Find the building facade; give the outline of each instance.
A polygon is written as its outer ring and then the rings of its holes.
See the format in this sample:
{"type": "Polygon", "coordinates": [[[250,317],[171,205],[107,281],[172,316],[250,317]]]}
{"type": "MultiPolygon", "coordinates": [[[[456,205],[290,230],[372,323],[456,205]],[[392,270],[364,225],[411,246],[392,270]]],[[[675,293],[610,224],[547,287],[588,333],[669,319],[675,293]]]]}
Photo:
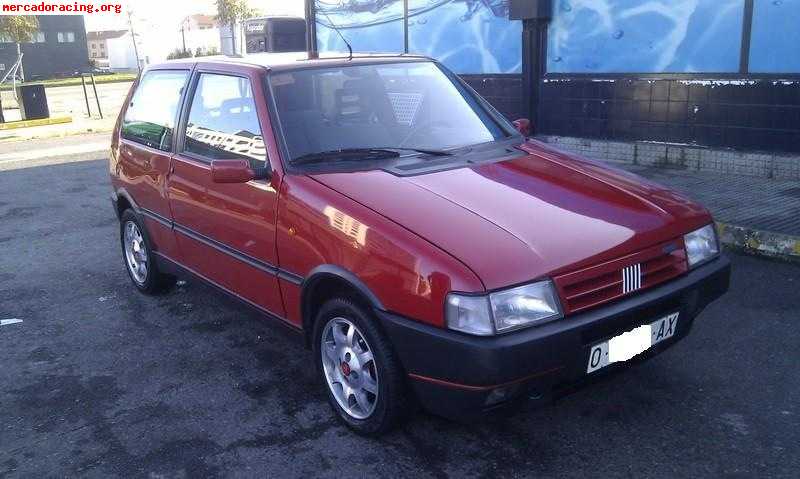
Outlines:
{"type": "MultiPolygon", "coordinates": [[[[37,17],[39,24],[39,31],[31,43],[22,43],[21,48],[23,55],[23,64],[26,80],[35,80],[72,75],[89,70],[87,40],[83,16],[77,15],[45,15],[37,17]]],[[[0,76],[15,63],[17,57],[16,44],[4,40],[0,45],[0,76]]]]}
{"type": "Polygon", "coordinates": [[[128,34],[128,30],[106,30],[102,31],[93,31],[87,32],[87,48],[90,60],[92,60],[100,67],[109,67],[109,43],[113,44],[113,40],[124,36],[128,34]]]}
{"type": "MultiPolygon", "coordinates": [[[[316,26],[312,34],[319,51],[347,51],[337,29],[357,51],[415,52],[436,58],[460,75],[509,118],[530,117],[538,135],[573,146],[601,158],[615,144],[655,144],[783,155],[800,152],[800,0],[365,0],[354,2],[315,1],[306,14],[316,26]]],[[[800,162],[790,174],[800,175],[800,162]]],[[[662,159],[669,161],[666,145],[662,159]]]]}

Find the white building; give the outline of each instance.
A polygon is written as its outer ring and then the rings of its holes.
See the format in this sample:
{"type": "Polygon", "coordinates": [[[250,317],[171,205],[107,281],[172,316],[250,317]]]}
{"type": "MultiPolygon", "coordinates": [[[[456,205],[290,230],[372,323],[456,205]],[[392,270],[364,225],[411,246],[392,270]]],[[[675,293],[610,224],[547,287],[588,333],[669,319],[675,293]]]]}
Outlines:
{"type": "Polygon", "coordinates": [[[87,43],[87,47],[90,59],[95,61],[96,65],[100,67],[109,67],[109,50],[108,46],[109,40],[115,40],[127,34],[128,30],[105,30],[101,31],[90,31],[86,33],[87,43]]]}
{"type": "Polygon", "coordinates": [[[196,55],[198,51],[204,54],[221,51],[219,23],[214,16],[203,14],[196,14],[185,17],[181,24],[180,35],[181,33],[181,47],[185,44],[186,50],[191,52],[196,55]]]}
{"type": "MultiPolygon", "coordinates": [[[[108,62],[108,67],[114,71],[137,71],[137,62],[136,51],[134,48],[133,38],[130,32],[125,32],[124,35],[107,40],[108,62]]],[[[140,56],[139,61],[140,67],[143,67],[147,64],[146,57],[141,56],[143,52],[139,52],[140,56]]]]}

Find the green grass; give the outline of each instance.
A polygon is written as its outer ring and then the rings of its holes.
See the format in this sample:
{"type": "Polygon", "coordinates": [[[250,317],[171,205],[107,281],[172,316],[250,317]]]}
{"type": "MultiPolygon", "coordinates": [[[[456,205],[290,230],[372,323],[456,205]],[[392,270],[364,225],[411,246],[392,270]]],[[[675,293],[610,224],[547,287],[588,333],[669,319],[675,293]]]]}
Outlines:
{"type": "MultiPolygon", "coordinates": [[[[113,73],[115,74],[101,75],[95,75],[95,83],[99,84],[104,83],[126,82],[135,80],[136,76],[135,74],[127,73],[113,73]]],[[[65,78],[37,81],[29,82],[35,84],[43,84],[47,88],[68,86],[81,85],[81,77],[75,77],[71,78],[65,78]]],[[[0,88],[3,91],[11,89],[11,84],[2,84],[0,88]]],[[[87,86],[91,85],[91,80],[87,76],[86,80],[87,86]]]]}

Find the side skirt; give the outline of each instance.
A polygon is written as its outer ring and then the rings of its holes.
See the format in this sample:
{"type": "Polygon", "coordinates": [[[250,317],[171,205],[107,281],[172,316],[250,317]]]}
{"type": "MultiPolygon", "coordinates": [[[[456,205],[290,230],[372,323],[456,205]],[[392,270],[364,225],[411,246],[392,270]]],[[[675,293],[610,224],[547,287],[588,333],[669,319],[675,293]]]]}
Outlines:
{"type": "Polygon", "coordinates": [[[285,319],[258,305],[217,283],[207,278],[201,274],[185,266],[180,264],[157,251],[153,251],[158,264],[159,270],[165,273],[180,276],[187,275],[194,278],[235,299],[247,306],[266,318],[281,325],[291,331],[302,335],[303,329],[290,323],[285,319]]]}

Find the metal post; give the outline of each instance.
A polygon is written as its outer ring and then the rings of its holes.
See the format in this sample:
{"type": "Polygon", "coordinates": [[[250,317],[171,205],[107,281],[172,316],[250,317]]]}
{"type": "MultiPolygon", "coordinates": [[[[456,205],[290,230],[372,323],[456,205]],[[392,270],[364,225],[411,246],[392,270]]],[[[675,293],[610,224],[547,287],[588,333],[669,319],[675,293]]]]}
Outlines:
{"type": "Polygon", "coordinates": [[[409,2],[408,0],[404,0],[403,5],[404,9],[403,18],[404,28],[403,26],[404,32],[404,53],[408,54],[409,52],[409,2]]]}
{"type": "Polygon", "coordinates": [[[100,119],[103,119],[103,115],[100,104],[99,98],[96,87],[95,79],[93,74],[90,74],[91,81],[93,90],[95,97],[100,119]]]}
{"type": "Polygon", "coordinates": [[[316,12],[314,4],[315,0],[305,0],[306,33],[307,49],[310,58],[318,58],[318,52],[316,34],[316,12]]]}
{"type": "Polygon", "coordinates": [[[532,123],[532,136],[539,129],[541,117],[539,109],[541,90],[541,83],[545,70],[546,40],[548,21],[543,19],[528,19],[523,22],[523,69],[522,67],[524,98],[528,117],[532,123]]]}
{"type": "Polygon", "coordinates": [[[86,109],[87,107],[87,116],[91,118],[90,105],[89,106],[88,94],[86,88],[85,79],[84,75],[81,75],[82,86],[85,99],[86,109]]]}
{"type": "Polygon", "coordinates": [[[21,83],[24,83],[25,79],[24,69],[21,59],[22,61],[22,55],[20,42],[16,44],[17,50],[17,56],[19,60],[19,70],[18,70],[20,78],[21,83]]]}

